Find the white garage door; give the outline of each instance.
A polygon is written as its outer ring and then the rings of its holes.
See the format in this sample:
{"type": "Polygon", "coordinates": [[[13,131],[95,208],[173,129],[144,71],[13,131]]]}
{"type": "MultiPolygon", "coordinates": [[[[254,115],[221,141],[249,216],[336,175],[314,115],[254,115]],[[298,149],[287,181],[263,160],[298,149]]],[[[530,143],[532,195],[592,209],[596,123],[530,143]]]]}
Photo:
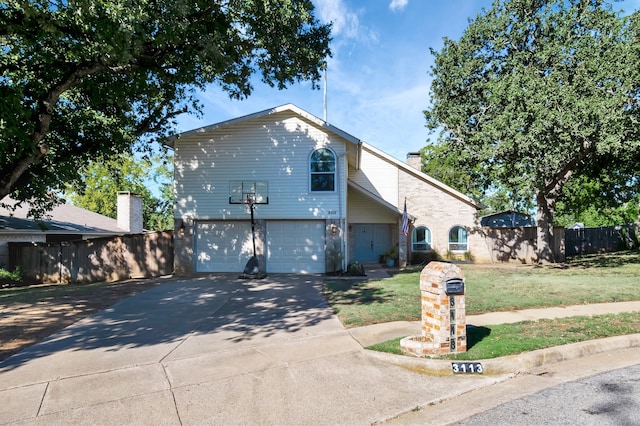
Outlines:
{"type": "Polygon", "coordinates": [[[242,272],[247,262],[253,254],[251,227],[249,222],[228,222],[205,221],[196,223],[195,235],[196,265],[196,272],[242,272]]]}
{"type": "Polygon", "coordinates": [[[325,273],[325,249],[324,245],[325,221],[267,221],[267,238],[268,242],[266,270],[272,273],[325,273]]]}

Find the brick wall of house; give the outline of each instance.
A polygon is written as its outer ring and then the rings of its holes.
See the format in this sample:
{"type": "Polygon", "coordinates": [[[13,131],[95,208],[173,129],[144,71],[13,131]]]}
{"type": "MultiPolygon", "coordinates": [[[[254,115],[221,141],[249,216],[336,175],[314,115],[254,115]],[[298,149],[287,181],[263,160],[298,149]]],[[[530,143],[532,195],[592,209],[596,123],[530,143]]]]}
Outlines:
{"type": "MultiPolygon", "coordinates": [[[[455,226],[463,226],[468,232],[469,251],[475,261],[482,262],[490,261],[491,257],[484,237],[481,232],[475,206],[468,202],[453,191],[449,192],[429,182],[418,179],[406,170],[399,170],[399,205],[403,205],[405,197],[409,214],[416,218],[410,229],[420,226],[424,226],[430,229],[432,236],[432,248],[444,257],[449,249],[449,231],[455,226]]],[[[409,251],[411,242],[408,236],[407,241],[409,251]]]]}

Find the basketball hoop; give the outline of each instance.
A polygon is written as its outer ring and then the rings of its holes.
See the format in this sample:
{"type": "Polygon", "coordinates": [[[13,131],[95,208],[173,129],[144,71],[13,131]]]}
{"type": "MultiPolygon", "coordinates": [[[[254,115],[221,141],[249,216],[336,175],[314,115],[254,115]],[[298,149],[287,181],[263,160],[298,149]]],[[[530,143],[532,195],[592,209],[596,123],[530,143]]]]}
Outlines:
{"type": "Polygon", "coordinates": [[[248,205],[252,206],[258,204],[269,204],[268,189],[268,183],[263,181],[230,181],[229,200],[229,204],[233,204],[248,205]]]}
{"type": "Polygon", "coordinates": [[[261,181],[230,181],[229,204],[236,204],[241,205],[246,212],[250,214],[252,243],[253,247],[253,255],[249,260],[241,277],[263,277],[267,275],[259,271],[259,265],[256,252],[256,236],[254,212],[257,204],[269,204],[268,189],[268,183],[261,181]]]}

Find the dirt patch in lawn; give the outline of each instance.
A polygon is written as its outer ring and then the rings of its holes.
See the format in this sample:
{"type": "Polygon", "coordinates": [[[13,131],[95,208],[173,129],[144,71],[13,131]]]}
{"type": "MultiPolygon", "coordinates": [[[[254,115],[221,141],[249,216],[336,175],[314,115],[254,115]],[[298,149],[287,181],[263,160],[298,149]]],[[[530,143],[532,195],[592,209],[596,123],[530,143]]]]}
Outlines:
{"type": "Polygon", "coordinates": [[[131,280],[126,282],[88,284],[84,285],[47,285],[33,286],[16,289],[3,289],[0,293],[0,361],[28,346],[35,343],[97,311],[108,307],[125,298],[162,284],[163,281],[153,280],[131,280]]]}

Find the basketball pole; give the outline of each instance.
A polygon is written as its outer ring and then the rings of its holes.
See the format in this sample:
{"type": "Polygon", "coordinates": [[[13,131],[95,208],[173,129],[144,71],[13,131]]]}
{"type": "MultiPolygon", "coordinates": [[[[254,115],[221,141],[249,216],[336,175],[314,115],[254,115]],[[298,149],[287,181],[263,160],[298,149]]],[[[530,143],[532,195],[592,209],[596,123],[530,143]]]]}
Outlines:
{"type": "Polygon", "coordinates": [[[255,205],[252,199],[248,197],[249,207],[250,205],[251,225],[252,234],[253,252],[253,256],[256,257],[256,253],[255,232],[255,228],[254,211],[255,205]]]}

